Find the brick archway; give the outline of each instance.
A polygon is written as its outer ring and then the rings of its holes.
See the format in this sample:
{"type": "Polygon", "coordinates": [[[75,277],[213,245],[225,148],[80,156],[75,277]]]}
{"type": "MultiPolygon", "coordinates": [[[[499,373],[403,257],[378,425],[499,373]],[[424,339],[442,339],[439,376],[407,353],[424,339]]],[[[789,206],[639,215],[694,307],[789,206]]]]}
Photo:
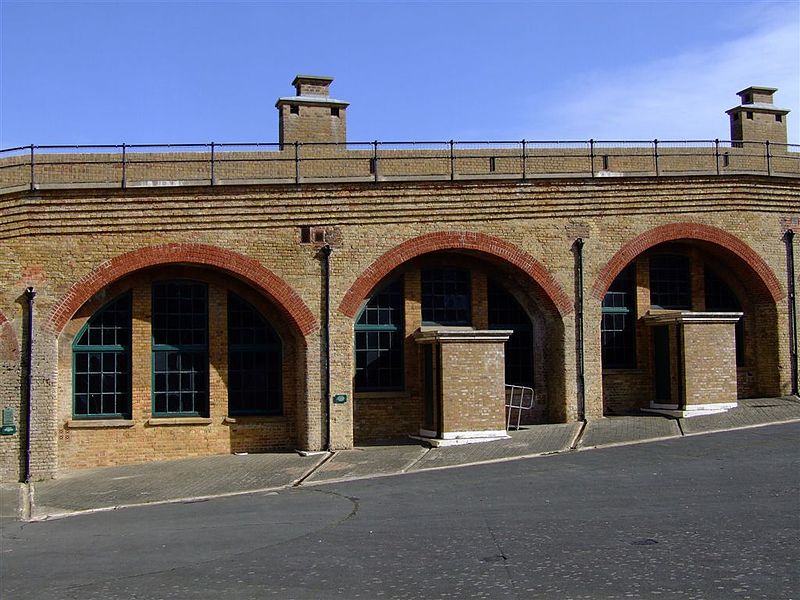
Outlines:
{"type": "Polygon", "coordinates": [[[561,316],[568,314],[573,311],[573,302],[547,269],[540,262],[518,247],[501,239],[476,232],[451,231],[426,234],[406,241],[385,253],[373,262],[356,280],[345,295],[339,307],[340,312],[351,318],[355,316],[362,303],[382,280],[394,269],[411,259],[427,253],[445,250],[473,250],[497,258],[518,268],[538,284],[561,316]]]}
{"type": "Polygon", "coordinates": [[[173,264],[190,264],[212,267],[231,274],[272,299],[283,311],[304,337],[316,329],[317,322],[313,314],[294,290],[284,281],[256,260],[228,250],[213,246],[200,244],[167,244],[142,248],[113,258],[101,264],[74,284],[55,306],[50,315],[48,325],[52,331],[59,333],[77,310],[96,293],[109,284],[135,271],[154,266],[173,264]]]}
{"type": "Polygon", "coordinates": [[[3,313],[0,311],[0,361],[16,361],[19,357],[19,349],[16,336],[11,324],[3,313]]]}
{"type": "Polygon", "coordinates": [[[629,263],[646,250],[660,243],[682,240],[709,242],[735,256],[749,267],[748,277],[755,286],[755,291],[776,303],[784,297],[784,291],[773,271],[759,255],[743,241],[722,229],[698,223],[676,223],[656,227],[639,235],[625,244],[605,265],[596,279],[592,289],[592,294],[598,301],[602,299],[616,277],[629,263]]]}

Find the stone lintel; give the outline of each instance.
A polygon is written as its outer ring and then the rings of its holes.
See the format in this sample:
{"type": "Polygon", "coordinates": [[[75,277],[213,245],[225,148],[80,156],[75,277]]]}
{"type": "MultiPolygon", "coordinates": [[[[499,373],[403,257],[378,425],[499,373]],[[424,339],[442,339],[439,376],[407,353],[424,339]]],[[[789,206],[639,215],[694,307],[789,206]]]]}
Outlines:
{"type": "Polygon", "coordinates": [[[505,342],[513,334],[513,330],[477,330],[470,327],[440,326],[422,326],[414,335],[415,341],[420,344],[425,344],[455,342],[505,342]]]}
{"type": "Polygon", "coordinates": [[[743,312],[707,312],[685,311],[670,311],[652,311],[648,314],[642,317],[645,324],[650,325],[661,325],[673,323],[735,323],[743,316],[743,312]]]}

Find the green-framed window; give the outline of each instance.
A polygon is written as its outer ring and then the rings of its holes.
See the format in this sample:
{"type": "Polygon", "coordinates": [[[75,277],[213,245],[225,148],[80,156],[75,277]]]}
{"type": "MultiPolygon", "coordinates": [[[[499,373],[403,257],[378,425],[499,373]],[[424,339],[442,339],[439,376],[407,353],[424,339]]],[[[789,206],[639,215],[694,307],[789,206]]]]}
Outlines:
{"type": "MultiPolygon", "coordinates": [[[[731,288],[710,268],[706,265],[704,269],[704,281],[706,310],[713,312],[742,312],[742,305],[738,298],[731,288]]],[[[744,351],[744,316],[735,323],[735,340],[736,366],[743,366],[745,362],[744,351]]]]}
{"type": "Polygon", "coordinates": [[[73,417],[78,418],[131,418],[131,293],[129,292],[106,304],[92,316],[75,337],[72,345],[73,363],[73,417]]]}
{"type": "Polygon", "coordinates": [[[282,347],[280,338],[275,331],[256,309],[233,292],[228,292],[228,411],[230,416],[257,415],[277,415],[282,413],[282,347]]]}
{"type": "Polygon", "coordinates": [[[505,350],[505,384],[534,387],[534,363],[533,330],[531,321],[528,315],[513,295],[506,290],[502,285],[490,279],[488,283],[487,293],[488,299],[488,323],[489,329],[502,330],[514,330],[506,345],[505,350]]]}
{"type": "Polygon", "coordinates": [[[607,369],[620,368],[636,368],[635,332],[636,322],[635,297],[635,264],[631,263],[614,280],[606,293],[602,302],[601,339],[601,348],[602,366],[607,369]]]}
{"type": "Polygon", "coordinates": [[[691,310],[691,289],[690,262],[687,256],[672,254],[655,254],[650,257],[650,305],[655,308],[691,310]]]}
{"type": "Polygon", "coordinates": [[[377,391],[403,389],[403,326],[404,322],[403,299],[403,279],[399,278],[385,286],[373,295],[364,307],[356,320],[355,329],[355,370],[354,387],[355,391],[377,391]]]}
{"type": "Polygon", "coordinates": [[[153,414],[157,416],[208,416],[208,297],[206,284],[191,281],[179,280],[154,282],[152,288],[153,414]]]}
{"type": "Polygon", "coordinates": [[[422,269],[421,279],[422,323],[427,324],[462,326],[471,324],[471,294],[470,273],[467,269],[445,268],[422,269]]]}

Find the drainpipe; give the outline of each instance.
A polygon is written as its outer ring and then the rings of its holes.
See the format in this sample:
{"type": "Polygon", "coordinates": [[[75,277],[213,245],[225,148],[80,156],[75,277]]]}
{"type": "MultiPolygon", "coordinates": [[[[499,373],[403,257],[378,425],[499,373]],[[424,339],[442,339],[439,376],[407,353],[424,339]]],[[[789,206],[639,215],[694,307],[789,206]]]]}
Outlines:
{"type": "Polygon", "coordinates": [[[585,372],[584,349],[584,302],[583,291],[584,287],[583,276],[583,253],[584,239],[579,237],[574,241],[576,268],[576,330],[577,364],[578,402],[577,411],[578,420],[585,421],[585,372]]]}
{"type": "Polygon", "coordinates": [[[793,243],[794,233],[793,229],[789,229],[785,232],[784,239],[786,246],[786,255],[788,279],[788,297],[787,297],[789,312],[789,343],[791,378],[791,395],[799,395],[798,388],[798,338],[796,301],[794,251],[793,243]]]}
{"type": "Polygon", "coordinates": [[[31,430],[32,396],[33,341],[33,315],[34,299],[36,295],[36,290],[32,287],[28,287],[25,291],[25,296],[27,300],[26,338],[25,393],[26,411],[25,442],[25,464],[24,483],[30,483],[31,430]]]}
{"type": "Polygon", "coordinates": [[[324,348],[324,396],[326,403],[326,450],[330,452],[333,451],[331,435],[331,383],[330,366],[331,362],[330,343],[330,256],[332,252],[332,248],[328,243],[321,247],[321,253],[323,258],[324,274],[324,304],[323,308],[324,314],[323,340],[324,348]]]}

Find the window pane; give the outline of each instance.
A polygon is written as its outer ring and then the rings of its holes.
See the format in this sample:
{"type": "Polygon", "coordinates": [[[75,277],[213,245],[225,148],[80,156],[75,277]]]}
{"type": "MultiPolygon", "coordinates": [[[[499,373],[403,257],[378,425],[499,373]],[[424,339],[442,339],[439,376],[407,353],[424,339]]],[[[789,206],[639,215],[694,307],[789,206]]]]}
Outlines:
{"type": "Polygon", "coordinates": [[[129,374],[131,315],[131,296],[129,292],[107,304],[95,313],[86,324],[83,332],[78,335],[73,343],[74,413],[75,417],[115,417],[130,415],[129,374]]]}
{"type": "Polygon", "coordinates": [[[651,305],[658,308],[673,309],[691,309],[690,263],[688,257],[669,254],[657,254],[650,257],[650,283],[651,305]]]}
{"type": "Polygon", "coordinates": [[[443,325],[467,325],[471,322],[470,307],[471,303],[470,280],[470,274],[467,270],[447,268],[423,270],[421,274],[422,300],[422,319],[424,323],[433,323],[443,325]]]}
{"type": "Polygon", "coordinates": [[[355,344],[355,367],[354,386],[356,391],[395,389],[402,388],[403,360],[403,279],[397,279],[376,292],[368,301],[356,321],[355,344]]]}
{"type": "Polygon", "coordinates": [[[257,414],[280,414],[282,410],[281,377],[282,359],[280,338],[271,326],[254,307],[235,294],[229,292],[228,301],[229,379],[228,383],[229,411],[230,415],[257,414]]]}
{"type": "Polygon", "coordinates": [[[635,311],[635,263],[631,263],[623,270],[612,283],[602,302],[601,339],[601,355],[603,368],[636,368],[635,339],[636,316],[635,311]]]}

